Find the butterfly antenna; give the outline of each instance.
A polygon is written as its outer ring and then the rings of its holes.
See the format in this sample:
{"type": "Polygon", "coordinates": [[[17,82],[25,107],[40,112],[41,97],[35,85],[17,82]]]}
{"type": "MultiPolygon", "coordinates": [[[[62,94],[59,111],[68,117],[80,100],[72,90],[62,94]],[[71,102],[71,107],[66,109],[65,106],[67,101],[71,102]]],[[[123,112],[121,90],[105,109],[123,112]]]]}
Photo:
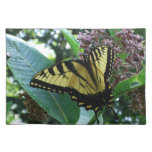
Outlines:
{"type": "Polygon", "coordinates": [[[120,120],[119,119],[117,114],[112,107],[109,107],[112,111],[114,113],[115,117],[116,120],[120,120]]]}

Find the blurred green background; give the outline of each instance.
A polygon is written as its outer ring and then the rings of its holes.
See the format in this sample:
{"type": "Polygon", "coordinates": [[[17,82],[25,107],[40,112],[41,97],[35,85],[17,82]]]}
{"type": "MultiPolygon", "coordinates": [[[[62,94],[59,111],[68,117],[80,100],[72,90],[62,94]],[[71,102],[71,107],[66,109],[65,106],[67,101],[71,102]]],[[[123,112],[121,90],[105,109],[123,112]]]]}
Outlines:
{"type": "MultiPolygon", "coordinates": [[[[5,33],[10,34],[16,36],[30,43],[36,47],[46,56],[54,63],[60,62],[62,60],[67,60],[75,58],[75,55],[71,49],[69,45],[62,34],[61,35],[60,30],[46,29],[7,29],[5,33]]],[[[25,103],[25,98],[20,98],[20,94],[24,93],[23,89],[19,84],[13,75],[8,66],[7,67],[7,106],[6,123],[9,124],[22,124],[26,123],[31,124],[35,123],[54,124],[60,124],[55,119],[50,116],[48,116],[45,112],[41,111],[43,114],[45,116],[38,120],[36,116],[35,115],[30,113],[30,111],[25,103]]],[[[134,104],[131,99],[128,95],[124,95],[117,99],[115,101],[114,108],[118,115],[120,121],[118,123],[115,119],[109,109],[104,109],[104,111],[102,112],[104,120],[104,124],[145,124],[146,122],[145,111],[145,107],[140,111],[137,111],[129,107],[137,106],[135,102],[134,104]]],[[[135,33],[140,34],[145,40],[145,29],[137,29],[136,28],[135,33]]],[[[84,30],[78,29],[70,29],[71,33],[76,37],[79,32],[84,32],[84,30]]],[[[145,94],[144,90],[145,88],[144,87],[139,90],[141,90],[141,94],[143,94],[143,100],[142,102],[144,106],[145,106],[145,94]]],[[[9,53],[8,56],[9,58],[9,53]]]]}

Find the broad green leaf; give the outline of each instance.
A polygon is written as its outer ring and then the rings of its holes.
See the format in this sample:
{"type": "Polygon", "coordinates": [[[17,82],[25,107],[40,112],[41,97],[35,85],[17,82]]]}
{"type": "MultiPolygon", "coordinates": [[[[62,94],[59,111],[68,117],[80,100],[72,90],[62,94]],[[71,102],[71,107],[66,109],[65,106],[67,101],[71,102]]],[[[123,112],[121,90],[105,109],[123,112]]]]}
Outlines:
{"type": "Polygon", "coordinates": [[[120,82],[114,89],[114,97],[116,98],[120,96],[126,92],[133,89],[144,86],[145,84],[145,66],[140,73],[127,79],[120,82]]]}
{"type": "Polygon", "coordinates": [[[64,36],[68,42],[72,49],[75,53],[75,54],[78,58],[78,53],[79,51],[83,52],[83,49],[79,47],[79,43],[76,39],[68,30],[64,29],[61,30],[61,31],[64,36]]]}
{"type": "Polygon", "coordinates": [[[51,61],[41,54],[38,50],[19,38],[9,35],[6,36],[6,40],[7,52],[8,52],[10,57],[9,58],[7,62],[7,63],[16,79],[24,89],[41,107],[50,115],[63,124],[73,124],[77,122],[79,118],[80,110],[76,104],[71,99],[67,94],[63,95],[64,94],[58,94],[49,92],[42,89],[34,88],[30,87],[29,83],[34,74],[35,74],[39,71],[51,65],[51,61]]]}

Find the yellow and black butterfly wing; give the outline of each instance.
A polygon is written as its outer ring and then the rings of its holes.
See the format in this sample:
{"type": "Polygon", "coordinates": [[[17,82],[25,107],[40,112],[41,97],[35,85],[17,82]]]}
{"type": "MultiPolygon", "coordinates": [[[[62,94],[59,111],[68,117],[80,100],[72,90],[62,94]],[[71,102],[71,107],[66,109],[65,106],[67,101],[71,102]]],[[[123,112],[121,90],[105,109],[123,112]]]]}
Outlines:
{"type": "Polygon", "coordinates": [[[49,67],[37,73],[32,79],[30,83],[31,87],[35,87],[48,90],[54,92],[64,93],[68,93],[76,99],[80,96],[83,95],[87,96],[90,94],[95,94],[97,89],[95,84],[92,79],[83,62],[84,61],[76,60],[70,60],[72,61],[68,61],[57,64],[51,67],[49,67]]]}
{"type": "Polygon", "coordinates": [[[100,98],[100,102],[96,103],[96,106],[100,108],[96,108],[98,109],[102,108],[105,104],[110,105],[112,102],[112,100],[111,100],[113,96],[112,94],[112,90],[110,89],[109,82],[109,78],[111,74],[112,66],[113,62],[114,54],[112,50],[106,46],[99,46],[99,47],[92,49],[90,53],[89,54],[88,58],[88,62],[91,68],[91,69],[96,81],[97,87],[96,93],[94,95],[95,98],[100,98]]]}
{"type": "Polygon", "coordinates": [[[78,105],[78,106],[82,106],[86,108],[87,109],[93,109],[95,112],[97,117],[97,112],[102,109],[102,107],[111,103],[112,96],[111,91],[111,89],[109,89],[109,84],[108,80],[110,76],[112,67],[113,59],[113,55],[114,57],[112,50],[105,46],[99,46],[98,48],[92,49],[88,56],[88,58],[83,61],[81,60],[72,60],[60,63],[55,65],[51,67],[49,67],[37,73],[32,79],[30,83],[30,86],[48,90],[54,92],[67,93],[71,95],[72,100],[77,101],[78,105]]]}
{"type": "Polygon", "coordinates": [[[103,108],[104,106],[108,106],[113,112],[115,116],[116,119],[118,119],[117,115],[111,106],[113,102],[112,101],[113,97],[112,92],[112,90],[109,84],[109,78],[111,74],[114,57],[114,53],[112,49],[107,47],[108,46],[99,46],[91,50],[88,57],[88,61],[91,67],[92,71],[97,83],[97,91],[91,100],[91,95],[90,98],[90,103],[92,106],[96,116],[97,121],[99,122],[97,116],[97,112],[103,108]],[[94,101],[93,99],[94,97],[94,101]]]}
{"type": "Polygon", "coordinates": [[[113,61],[114,59],[114,54],[112,50],[113,49],[111,49],[106,46],[100,46],[96,48],[91,51],[89,55],[89,61],[90,63],[95,76],[98,81],[99,86],[100,88],[100,92],[101,92],[106,89],[109,89],[107,88],[109,83],[109,81],[108,80],[111,74],[113,61]]]}
{"type": "Polygon", "coordinates": [[[78,60],[74,60],[63,62],[47,68],[41,71],[34,76],[29,84],[33,87],[35,87],[48,90],[53,92],[68,93],[71,95],[73,100],[80,102],[82,106],[88,105],[87,102],[89,96],[89,99],[98,96],[98,94],[106,90],[106,91],[109,90],[108,77],[110,76],[112,65],[113,59],[113,55],[112,51],[105,46],[103,47],[98,47],[92,50],[89,54],[88,59],[84,61],[78,60]]]}

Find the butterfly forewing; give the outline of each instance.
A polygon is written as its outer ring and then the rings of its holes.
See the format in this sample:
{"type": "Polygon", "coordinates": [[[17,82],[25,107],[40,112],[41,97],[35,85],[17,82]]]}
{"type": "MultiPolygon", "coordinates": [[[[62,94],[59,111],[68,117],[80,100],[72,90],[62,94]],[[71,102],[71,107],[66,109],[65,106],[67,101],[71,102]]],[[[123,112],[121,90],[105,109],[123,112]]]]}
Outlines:
{"type": "Polygon", "coordinates": [[[94,94],[96,91],[96,87],[87,70],[82,61],[78,60],[79,61],[69,61],[63,62],[59,64],[47,68],[41,71],[33,77],[30,83],[31,86],[39,88],[43,88],[47,90],[52,90],[50,91],[56,92],[61,91],[66,92],[70,94],[74,94],[70,91],[76,90],[78,93],[87,95],[92,94],[94,94]]]}
{"type": "Polygon", "coordinates": [[[101,92],[107,88],[105,88],[107,85],[107,80],[110,76],[112,67],[113,57],[114,57],[112,49],[111,49],[106,46],[100,46],[96,48],[91,51],[89,55],[89,61],[91,65],[92,69],[93,72],[96,78],[98,86],[98,91],[96,92],[101,92]]]}

